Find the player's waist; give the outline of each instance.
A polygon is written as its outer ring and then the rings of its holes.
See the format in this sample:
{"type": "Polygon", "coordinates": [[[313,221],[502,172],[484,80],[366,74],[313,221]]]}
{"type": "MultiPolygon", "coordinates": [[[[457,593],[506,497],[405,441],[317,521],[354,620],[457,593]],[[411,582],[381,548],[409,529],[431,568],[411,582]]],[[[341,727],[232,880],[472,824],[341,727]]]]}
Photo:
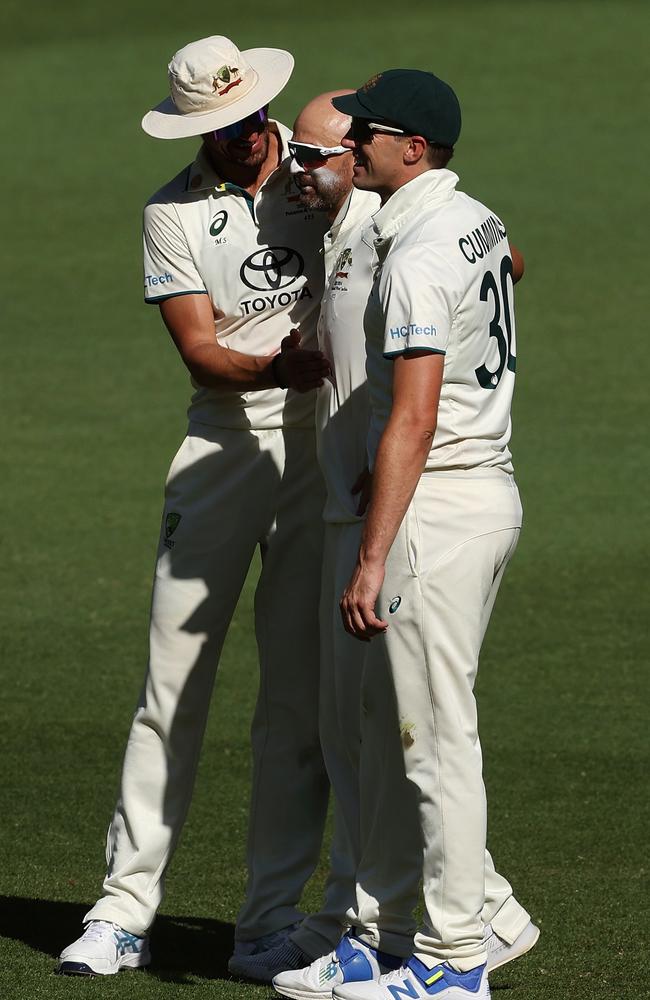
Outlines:
{"type": "MultiPolygon", "coordinates": [[[[505,482],[514,484],[514,474],[512,470],[498,466],[485,466],[481,465],[474,467],[443,467],[435,466],[430,468],[426,466],[422,474],[422,478],[459,480],[466,479],[481,479],[505,482]]],[[[511,466],[511,460],[507,463],[511,466]]]]}
{"type": "Polygon", "coordinates": [[[242,393],[232,389],[214,389],[198,388],[193,397],[188,412],[189,419],[195,422],[232,429],[271,429],[285,427],[314,427],[315,393],[299,394],[291,390],[272,388],[242,393]]]}

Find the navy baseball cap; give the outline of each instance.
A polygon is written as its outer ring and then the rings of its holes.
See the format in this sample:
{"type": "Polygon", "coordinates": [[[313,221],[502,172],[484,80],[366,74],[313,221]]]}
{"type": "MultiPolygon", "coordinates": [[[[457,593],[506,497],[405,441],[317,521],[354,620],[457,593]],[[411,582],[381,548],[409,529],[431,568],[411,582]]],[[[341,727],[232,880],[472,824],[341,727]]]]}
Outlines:
{"type": "Polygon", "coordinates": [[[423,136],[429,141],[442,146],[452,147],[459,137],[461,128],[461,113],[458,99],[451,86],[431,73],[419,70],[405,69],[392,69],[376,75],[354,93],[332,99],[333,106],[339,111],[350,116],[378,122],[385,121],[403,127],[406,132],[423,136]]]}

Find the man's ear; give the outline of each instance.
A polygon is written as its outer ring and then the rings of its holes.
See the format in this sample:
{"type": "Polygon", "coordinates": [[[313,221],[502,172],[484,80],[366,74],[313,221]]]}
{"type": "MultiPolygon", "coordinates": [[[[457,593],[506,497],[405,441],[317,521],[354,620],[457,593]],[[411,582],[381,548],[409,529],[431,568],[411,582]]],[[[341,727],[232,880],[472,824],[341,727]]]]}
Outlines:
{"type": "Polygon", "coordinates": [[[419,163],[426,153],[427,147],[427,142],[425,138],[417,135],[413,135],[408,138],[408,142],[404,147],[404,163],[410,165],[419,163]]]}

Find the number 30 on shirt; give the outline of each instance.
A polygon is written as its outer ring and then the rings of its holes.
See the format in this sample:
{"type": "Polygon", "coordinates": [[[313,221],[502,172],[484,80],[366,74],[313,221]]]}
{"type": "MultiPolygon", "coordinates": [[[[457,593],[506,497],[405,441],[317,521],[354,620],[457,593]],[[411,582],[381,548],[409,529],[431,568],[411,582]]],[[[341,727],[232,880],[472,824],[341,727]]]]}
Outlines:
{"type": "Polygon", "coordinates": [[[481,285],[479,297],[484,302],[492,301],[493,313],[490,321],[488,335],[496,339],[499,356],[499,362],[496,370],[492,371],[484,364],[474,370],[480,386],[489,390],[496,388],[506,368],[514,374],[516,367],[516,357],[512,352],[512,308],[510,298],[510,286],[513,270],[512,259],[506,255],[500,263],[498,283],[492,271],[486,271],[481,285]],[[505,327],[505,332],[502,325],[502,321],[505,327]]]}

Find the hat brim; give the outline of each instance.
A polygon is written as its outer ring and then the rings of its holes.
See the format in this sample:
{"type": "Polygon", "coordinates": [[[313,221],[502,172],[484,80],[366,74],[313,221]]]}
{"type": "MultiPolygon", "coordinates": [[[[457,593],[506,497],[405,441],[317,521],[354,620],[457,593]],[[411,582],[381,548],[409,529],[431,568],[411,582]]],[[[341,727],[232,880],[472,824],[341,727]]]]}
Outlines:
{"type": "Polygon", "coordinates": [[[257,83],[239,100],[232,101],[227,108],[198,113],[183,113],[178,110],[170,96],[143,116],[141,125],[144,131],[152,137],[164,139],[171,139],[197,136],[232,124],[243,119],[266,105],[283,90],[291,75],[294,65],[294,57],[285,50],[266,48],[258,48],[243,51],[243,55],[257,75],[257,83]]]}
{"type": "Polygon", "coordinates": [[[371,120],[377,116],[377,112],[369,109],[362,104],[360,100],[357,91],[356,93],[340,96],[332,99],[331,102],[335,109],[340,112],[349,116],[371,120]]]}

